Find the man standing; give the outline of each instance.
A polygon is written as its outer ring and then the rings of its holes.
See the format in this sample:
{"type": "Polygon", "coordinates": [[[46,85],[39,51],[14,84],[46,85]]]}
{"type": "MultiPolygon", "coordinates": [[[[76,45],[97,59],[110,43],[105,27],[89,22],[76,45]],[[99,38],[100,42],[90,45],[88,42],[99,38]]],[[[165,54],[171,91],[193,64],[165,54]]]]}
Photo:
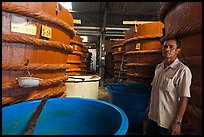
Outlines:
{"type": "Polygon", "coordinates": [[[156,135],[181,135],[181,129],[182,119],[187,107],[188,99],[191,95],[190,94],[190,88],[192,76],[190,69],[185,65],[181,62],[179,60],[177,56],[180,51],[180,41],[177,39],[171,39],[163,42],[162,52],[164,59],[162,63],[158,64],[155,70],[155,74],[152,83],[151,82],[152,88],[150,102],[148,109],[148,117],[147,134],[156,135]]]}

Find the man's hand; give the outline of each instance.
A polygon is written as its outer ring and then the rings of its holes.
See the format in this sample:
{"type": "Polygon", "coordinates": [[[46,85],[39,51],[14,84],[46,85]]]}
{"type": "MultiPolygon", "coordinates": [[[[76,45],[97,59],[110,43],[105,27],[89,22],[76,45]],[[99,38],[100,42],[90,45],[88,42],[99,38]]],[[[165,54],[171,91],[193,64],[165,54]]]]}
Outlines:
{"type": "Polygon", "coordinates": [[[174,122],[170,128],[170,131],[171,135],[180,135],[181,133],[181,125],[175,123],[174,122]]]}

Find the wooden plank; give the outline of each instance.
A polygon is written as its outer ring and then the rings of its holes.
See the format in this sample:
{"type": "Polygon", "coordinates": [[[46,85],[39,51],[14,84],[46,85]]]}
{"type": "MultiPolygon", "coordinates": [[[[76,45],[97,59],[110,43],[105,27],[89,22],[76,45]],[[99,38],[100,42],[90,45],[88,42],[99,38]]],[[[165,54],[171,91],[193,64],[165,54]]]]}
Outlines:
{"type": "Polygon", "coordinates": [[[47,95],[45,95],[42,100],[40,104],[40,105],[37,106],[37,107],[32,114],[30,118],[24,134],[25,135],[32,135],[32,134],[34,130],[38,119],[42,110],[43,109],[46,102],[49,98],[49,96],[47,95]]]}

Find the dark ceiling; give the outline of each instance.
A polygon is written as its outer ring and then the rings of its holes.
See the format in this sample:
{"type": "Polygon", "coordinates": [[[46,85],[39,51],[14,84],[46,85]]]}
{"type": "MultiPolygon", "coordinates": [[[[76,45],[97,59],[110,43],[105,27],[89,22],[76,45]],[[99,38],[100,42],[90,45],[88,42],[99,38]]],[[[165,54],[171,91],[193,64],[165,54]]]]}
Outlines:
{"type": "Polygon", "coordinates": [[[133,25],[124,25],[123,26],[122,21],[126,20],[135,21],[157,21],[158,19],[158,13],[160,5],[160,3],[158,2],[72,2],[72,6],[73,10],[71,11],[70,11],[74,19],[79,19],[81,20],[81,24],[74,24],[74,28],[77,32],[78,35],[88,35],[90,40],[91,39],[92,39],[92,43],[97,42],[99,37],[100,36],[102,31],[105,31],[105,36],[109,38],[124,38],[124,31],[129,29],[129,28],[135,26],[133,25]]]}

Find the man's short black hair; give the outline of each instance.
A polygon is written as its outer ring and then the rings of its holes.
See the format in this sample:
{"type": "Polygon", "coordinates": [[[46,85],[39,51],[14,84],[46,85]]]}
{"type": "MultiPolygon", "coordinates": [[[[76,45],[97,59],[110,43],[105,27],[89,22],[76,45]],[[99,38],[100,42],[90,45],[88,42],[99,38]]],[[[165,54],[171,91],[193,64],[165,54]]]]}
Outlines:
{"type": "MultiPolygon", "coordinates": [[[[180,48],[181,44],[180,40],[178,38],[171,38],[171,39],[168,39],[168,40],[175,40],[176,41],[177,48],[180,48]]],[[[164,42],[162,43],[162,46],[164,42]]],[[[167,40],[166,40],[167,41],[167,40]]]]}
{"type": "Polygon", "coordinates": [[[180,48],[181,44],[180,40],[178,38],[174,38],[174,39],[176,42],[177,48],[180,48]]]}

